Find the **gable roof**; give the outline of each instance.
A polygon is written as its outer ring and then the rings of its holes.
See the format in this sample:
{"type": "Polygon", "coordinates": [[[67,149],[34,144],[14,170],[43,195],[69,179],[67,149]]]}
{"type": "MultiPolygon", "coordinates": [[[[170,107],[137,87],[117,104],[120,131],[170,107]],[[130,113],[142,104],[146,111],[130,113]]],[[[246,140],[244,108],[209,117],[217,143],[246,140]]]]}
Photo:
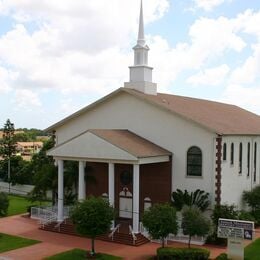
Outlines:
{"type": "Polygon", "coordinates": [[[223,135],[260,135],[260,116],[234,105],[227,104],[218,102],[194,98],[159,93],[156,95],[149,95],[133,90],[128,89],[127,92],[166,109],[187,119],[193,121],[218,134],[223,135]]]}
{"type": "Polygon", "coordinates": [[[171,155],[171,152],[170,152],[159,146],[139,136],[128,130],[114,129],[93,129],[88,131],[103,139],[123,150],[124,150],[138,158],[152,157],[156,156],[160,156],[171,155]]]}
{"type": "Polygon", "coordinates": [[[101,103],[113,97],[119,93],[124,92],[132,95],[143,100],[144,101],[157,106],[181,117],[194,122],[210,131],[220,135],[260,135],[260,116],[234,105],[227,104],[218,102],[200,99],[167,94],[159,93],[156,95],[150,95],[131,89],[121,88],[115,91],[84,108],[46,129],[45,131],[51,131],[62,125],[69,120],[86,112],[101,103]]]}
{"type": "Polygon", "coordinates": [[[155,162],[169,161],[172,152],[170,152],[143,138],[127,130],[115,129],[92,129],[84,132],[77,136],[54,147],[46,153],[57,158],[71,158],[77,159],[81,158],[85,160],[98,161],[103,161],[114,160],[123,162],[135,162],[141,164],[155,162]]]}

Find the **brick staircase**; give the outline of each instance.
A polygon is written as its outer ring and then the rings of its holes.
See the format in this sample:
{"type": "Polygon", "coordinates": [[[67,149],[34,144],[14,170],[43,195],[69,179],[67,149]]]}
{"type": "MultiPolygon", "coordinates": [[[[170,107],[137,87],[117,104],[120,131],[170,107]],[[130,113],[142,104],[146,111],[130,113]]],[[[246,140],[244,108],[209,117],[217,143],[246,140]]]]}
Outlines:
{"type": "MultiPolygon", "coordinates": [[[[134,240],[132,235],[128,233],[126,233],[124,229],[120,232],[116,231],[113,236],[114,237],[109,237],[109,234],[105,234],[97,237],[97,239],[104,241],[117,243],[134,246],[139,246],[149,242],[151,241],[148,239],[140,233],[139,234],[135,234],[136,238],[136,240],[134,240]]],[[[75,230],[75,226],[73,224],[70,220],[67,220],[66,223],[64,222],[60,224],[57,224],[57,222],[53,222],[40,227],[42,230],[55,232],[65,234],[79,236],[76,232],[75,230]]]]}

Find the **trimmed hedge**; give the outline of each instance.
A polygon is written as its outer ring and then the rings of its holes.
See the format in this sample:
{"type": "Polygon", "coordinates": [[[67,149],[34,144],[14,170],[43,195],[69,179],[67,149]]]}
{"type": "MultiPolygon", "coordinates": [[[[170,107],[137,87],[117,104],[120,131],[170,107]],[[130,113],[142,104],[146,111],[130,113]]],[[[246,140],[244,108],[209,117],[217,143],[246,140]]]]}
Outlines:
{"type": "Polygon", "coordinates": [[[157,251],[157,259],[162,260],[205,260],[209,259],[210,251],[205,249],[197,248],[176,248],[166,247],[164,248],[158,248],[157,251]]]}
{"type": "Polygon", "coordinates": [[[229,256],[225,253],[223,253],[219,255],[216,259],[217,260],[229,260],[231,259],[227,257],[229,256]]]}

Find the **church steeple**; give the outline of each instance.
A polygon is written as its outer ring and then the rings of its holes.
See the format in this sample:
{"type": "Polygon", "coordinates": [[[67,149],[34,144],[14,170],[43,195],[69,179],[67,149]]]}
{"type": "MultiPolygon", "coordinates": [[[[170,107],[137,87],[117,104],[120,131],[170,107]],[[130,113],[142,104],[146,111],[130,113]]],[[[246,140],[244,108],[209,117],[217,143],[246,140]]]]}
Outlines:
{"type": "Polygon", "coordinates": [[[141,1],[141,6],[140,10],[139,25],[138,38],[137,42],[139,45],[144,46],[145,44],[144,29],[143,14],[143,9],[142,0],[141,1]]]}
{"type": "Polygon", "coordinates": [[[148,54],[149,48],[146,44],[144,33],[143,10],[142,0],[141,1],[140,13],[139,22],[139,27],[137,43],[133,48],[134,52],[134,66],[129,66],[130,72],[130,81],[125,83],[125,87],[128,88],[135,89],[139,91],[143,92],[146,94],[156,95],[157,93],[157,84],[153,83],[152,82],[152,72],[153,68],[148,66],[148,54]]]}

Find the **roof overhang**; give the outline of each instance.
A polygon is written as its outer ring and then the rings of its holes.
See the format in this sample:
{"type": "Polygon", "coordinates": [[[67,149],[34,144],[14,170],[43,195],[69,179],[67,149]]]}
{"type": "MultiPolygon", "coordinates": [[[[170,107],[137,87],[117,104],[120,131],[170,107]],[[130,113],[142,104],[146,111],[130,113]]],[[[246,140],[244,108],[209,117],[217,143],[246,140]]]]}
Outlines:
{"type": "MultiPolygon", "coordinates": [[[[47,155],[52,156],[56,159],[71,160],[81,160],[95,162],[106,162],[130,164],[146,164],[153,163],[166,162],[170,160],[171,153],[165,150],[157,154],[150,155],[152,154],[150,152],[146,154],[144,152],[141,156],[131,150],[127,149],[127,147],[123,145],[117,145],[117,143],[104,138],[93,131],[89,130],[74,138],[62,144],[58,145],[47,152],[47,155]]],[[[141,145],[152,147],[163,150],[159,147],[145,139],[142,138],[126,130],[106,130],[109,131],[115,131],[116,134],[120,131],[121,134],[125,132],[134,136],[133,142],[137,143],[136,136],[142,141],[141,145]]],[[[126,141],[129,146],[129,135],[126,141]]]]}

